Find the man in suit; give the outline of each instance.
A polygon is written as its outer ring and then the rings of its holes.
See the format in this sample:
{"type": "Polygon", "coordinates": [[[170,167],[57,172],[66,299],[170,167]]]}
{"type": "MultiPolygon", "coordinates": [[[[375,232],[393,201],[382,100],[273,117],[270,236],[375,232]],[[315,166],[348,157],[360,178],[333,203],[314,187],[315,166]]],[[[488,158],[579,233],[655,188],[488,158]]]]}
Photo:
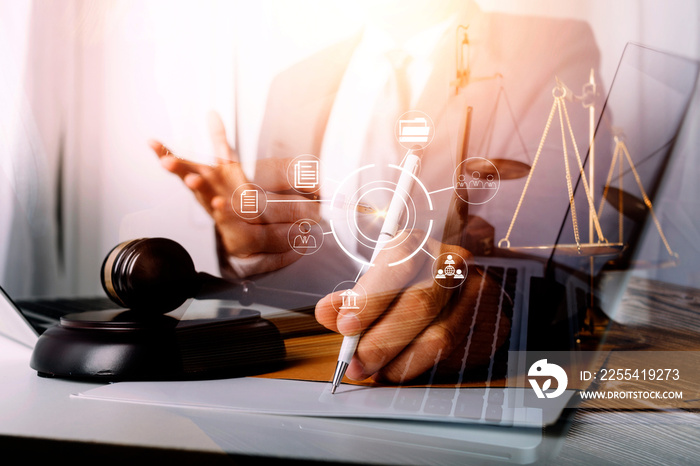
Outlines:
{"type": "MultiPolygon", "coordinates": [[[[556,78],[573,89],[581,87],[598,64],[598,53],[589,26],[573,21],[484,13],[473,2],[391,2],[394,8],[382,10],[361,34],[322,51],[280,73],[271,84],[260,139],[255,184],[267,192],[276,192],[274,200],[291,202],[268,203],[263,216],[245,219],[231,210],[229,201],[236,188],[249,182],[226,141],[223,125],[215,116],[210,123],[220,165],[214,168],[194,165],[169,157],[161,143],[151,143],[166,169],[181,176],[216,222],[222,270],[226,276],[254,277],[263,283],[326,294],[340,281],[356,278],[357,266],[341,233],[333,235],[339,244],[327,240],[322,254],[301,255],[290,246],[286,232],[300,219],[312,220],[328,230],[328,212],[308,200],[320,194],[321,202],[333,194],[333,182],[312,193],[290,190],[290,162],[302,153],[319,157],[327,178],[340,178],[371,162],[379,169],[358,175],[353,187],[373,186],[379,180],[394,182],[398,172],[385,169],[390,164],[398,164],[406,150],[396,140],[392,130],[404,110],[420,111],[432,120],[432,140],[423,150],[420,178],[427,201],[415,208],[419,225],[400,234],[396,247],[384,251],[355,287],[366,292],[362,313],[338,311],[338,293],[326,295],[316,306],[317,320],[329,329],[348,335],[365,332],[347,374],[352,379],[376,378],[396,381],[414,378],[432,367],[440,359],[447,368],[461,356],[468,334],[480,332],[481,314],[473,321],[473,303],[479,291],[468,278],[458,298],[429,277],[431,259],[449,251],[466,261],[471,255],[460,242],[468,214],[485,218],[503,236],[525,181],[521,178],[510,181],[504,172],[498,194],[490,201],[479,205],[454,196],[453,177],[457,164],[466,157],[519,158],[527,163],[538,145],[552,102],[556,78]],[[457,57],[464,52],[468,69],[457,70],[457,57]],[[472,108],[471,129],[467,131],[467,108],[472,108]],[[382,61],[394,53],[408,59],[382,61]],[[398,267],[387,267],[405,258],[398,267]],[[430,226],[429,238],[423,227],[430,226]]],[[[561,169],[545,169],[540,184],[549,188],[535,191],[533,201],[522,209],[521,240],[553,241],[562,216],[568,203],[561,169]],[[549,211],[552,215],[543,219],[537,213],[549,211]]],[[[575,129],[586,128],[584,117],[571,116],[575,129]]],[[[472,361],[474,365],[488,361],[488,350],[472,361]]],[[[503,321],[498,333],[505,336],[508,323],[503,321]]],[[[358,221],[355,232],[366,228],[358,221]]]]}

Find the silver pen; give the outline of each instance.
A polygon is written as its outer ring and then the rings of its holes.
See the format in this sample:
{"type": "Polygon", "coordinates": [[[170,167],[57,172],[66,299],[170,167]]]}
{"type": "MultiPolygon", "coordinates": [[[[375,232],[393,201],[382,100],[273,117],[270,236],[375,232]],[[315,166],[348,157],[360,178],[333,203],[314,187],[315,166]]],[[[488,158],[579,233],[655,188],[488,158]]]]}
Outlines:
{"type": "MultiPolygon", "coordinates": [[[[363,269],[368,269],[384,246],[395,237],[398,231],[400,217],[404,210],[403,206],[412,188],[416,174],[419,168],[423,149],[419,146],[413,146],[408,151],[401,164],[401,174],[394,192],[369,264],[363,265],[363,269]]],[[[334,394],[344,375],[357,348],[360,338],[360,334],[351,336],[344,336],[335,371],[333,375],[331,393],[334,394]]]]}

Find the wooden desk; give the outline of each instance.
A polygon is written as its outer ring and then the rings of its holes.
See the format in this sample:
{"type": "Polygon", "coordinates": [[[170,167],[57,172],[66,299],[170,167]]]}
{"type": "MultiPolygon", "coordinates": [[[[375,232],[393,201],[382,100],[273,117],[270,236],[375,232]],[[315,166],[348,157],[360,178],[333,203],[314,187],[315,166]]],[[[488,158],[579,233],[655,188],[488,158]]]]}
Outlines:
{"type": "MultiPolygon", "coordinates": [[[[485,464],[478,456],[464,457],[440,448],[429,438],[420,444],[393,447],[371,436],[385,429],[368,430],[362,421],[329,420],[235,413],[219,413],[128,404],[90,402],[69,398],[70,394],[89,389],[93,384],[38,378],[27,365],[29,351],[26,347],[13,358],[5,352],[8,343],[0,355],[5,378],[0,385],[0,445],[7,456],[20,455],[22,459],[52,460],[67,456],[72,464],[121,464],[130,460],[172,460],[174,464],[248,464],[271,463],[306,464],[325,460],[385,464],[408,459],[419,464],[485,464]],[[219,415],[206,431],[198,417],[219,415]]],[[[545,430],[545,435],[557,449],[542,451],[537,463],[554,465],[623,464],[700,464],[700,413],[694,408],[669,411],[653,410],[640,411],[599,409],[583,403],[569,421],[545,430]]],[[[700,324],[697,291],[641,280],[632,280],[619,315],[623,325],[613,327],[609,344],[615,339],[627,349],[644,350],[699,350],[700,324]]],[[[460,444],[489,427],[460,428],[460,444]]],[[[491,430],[494,438],[502,438],[502,431],[491,430]]],[[[426,426],[415,425],[415,430],[423,432],[426,426]]]]}
{"type": "MultiPolygon", "coordinates": [[[[622,408],[618,409],[600,408],[600,402],[584,401],[567,422],[571,424],[560,434],[554,428],[553,436],[564,435],[565,439],[558,453],[543,461],[550,464],[674,464],[700,463],[700,396],[693,396],[681,409],[663,410],[652,408],[636,409],[622,408]]],[[[700,290],[693,289],[632,277],[614,321],[610,323],[604,343],[605,349],[615,352],[642,352],[687,351],[700,352],[700,290]]],[[[313,349],[316,355],[311,364],[319,380],[326,380],[332,369],[340,340],[336,335],[327,335],[320,347],[327,350],[319,354],[317,344],[313,349]]],[[[309,353],[303,342],[293,349],[300,359],[309,353]]],[[[697,384],[683,393],[699,393],[697,384]]],[[[288,373],[282,370],[278,376],[283,377],[288,373]]]]}
{"type": "MultiPolygon", "coordinates": [[[[584,402],[575,414],[561,450],[548,463],[561,465],[572,464],[700,464],[700,412],[697,401],[686,400],[690,407],[684,409],[668,410],[616,410],[595,408],[593,402],[584,402]]],[[[700,290],[693,289],[632,277],[616,318],[621,322],[612,324],[606,343],[621,350],[650,351],[700,351],[700,290]]]]}

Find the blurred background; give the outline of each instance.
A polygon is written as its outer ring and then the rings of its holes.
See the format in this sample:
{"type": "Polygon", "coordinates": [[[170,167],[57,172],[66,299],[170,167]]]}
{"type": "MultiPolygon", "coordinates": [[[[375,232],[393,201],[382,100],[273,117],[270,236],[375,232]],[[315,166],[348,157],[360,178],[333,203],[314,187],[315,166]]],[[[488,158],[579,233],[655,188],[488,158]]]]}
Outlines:
{"type": "MultiPolygon", "coordinates": [[[[177,178],[163,170],[146,143],[150,138],[160,139],[181,157],[209,162],[212,152],[205,125],[207,111],[219,111],[247,170],[251,171],[269,83],[278,72],[319,50],[356,33],[363,25],[369,2],[263,0],[259,1],[73,0],[60,1],[0,0],[0,265],[0,283],[14,296],[101,294],[98,272],[106,253],[122,240],[145,236],[166,236],[180,242],[192,255],[198,270],[218,273],[212,222],[177,178]]],[[[625,44],[630,41],[700,60],[700,3],[694,0],[620,0],[613,2],[602,0],[477,0],[482,10],[579,19],[591,24],[602,58],[600,73],[603,89],[610,85],[625,44]]],[[[700,156],[700,102],[696,91],[661,197],[654,206],[668,240],[682,259],[677,267],[638,270],[640,276],[700,288],[700,269],[693,258],[700,257],[700,156]]],[[[644,241],[644,253],[652,258],[667,252],[652,228],[644,241]]],[[[394,8],[397,2],[388,1],[384,8],[394,8]]]]}

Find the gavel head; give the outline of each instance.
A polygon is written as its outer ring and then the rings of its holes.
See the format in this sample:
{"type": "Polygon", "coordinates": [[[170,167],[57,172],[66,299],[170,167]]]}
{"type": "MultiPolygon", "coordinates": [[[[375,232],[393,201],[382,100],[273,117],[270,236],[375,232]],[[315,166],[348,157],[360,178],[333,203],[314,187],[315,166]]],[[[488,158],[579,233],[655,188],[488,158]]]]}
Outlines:
{"type": "Polygon", "coordinates": [[[170,312],[178,307],[195,294],[198,284],[197,272],[190,256],[184,248],[176,242],[165,238],[142,238],[121,243],[111,250],[103,262],[101,269],[101,279],[102,285],[109,298],[122,307],[151,314],[158,314],[170,312]]]}

